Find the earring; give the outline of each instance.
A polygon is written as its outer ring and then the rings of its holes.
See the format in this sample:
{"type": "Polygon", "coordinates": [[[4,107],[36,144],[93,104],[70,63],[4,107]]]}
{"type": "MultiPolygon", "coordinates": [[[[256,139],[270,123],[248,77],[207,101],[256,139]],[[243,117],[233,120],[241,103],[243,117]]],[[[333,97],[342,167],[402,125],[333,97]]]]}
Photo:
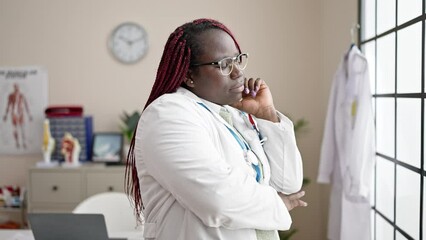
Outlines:
{"type": "Polygon", "coordinates": [[[194,81],[192,80],[189,82],[192,84],[194,84],[194,81]]]}

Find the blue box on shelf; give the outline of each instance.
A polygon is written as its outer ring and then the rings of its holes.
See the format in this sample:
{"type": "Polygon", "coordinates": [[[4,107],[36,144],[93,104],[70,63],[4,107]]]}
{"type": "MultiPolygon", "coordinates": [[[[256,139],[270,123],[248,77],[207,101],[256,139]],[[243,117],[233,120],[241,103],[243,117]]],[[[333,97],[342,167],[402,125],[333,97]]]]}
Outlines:
{"type": "Polygon", "coordinates": [[[91,155],[93,132],[93,120],[92,116],[61,116],[59,117],[48,117],[50,124],[50,129],[52,137],[56,141],[55,148],[52,154],[52,159],[55,160],[64,161],[64,157],[61,152],[61,143],[65,133],[68,132],[75,138],[79,141],[81,147],[81,151],[79,157],[80,161],[91,161],[91,155]]]}

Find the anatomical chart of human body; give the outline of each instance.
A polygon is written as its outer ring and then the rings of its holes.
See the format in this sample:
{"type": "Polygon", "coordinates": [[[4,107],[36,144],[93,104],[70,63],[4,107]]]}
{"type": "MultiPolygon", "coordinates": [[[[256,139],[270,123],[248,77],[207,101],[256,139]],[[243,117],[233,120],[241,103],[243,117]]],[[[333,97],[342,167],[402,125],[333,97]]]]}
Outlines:
{"type": "Polygon", "coordinates": [[[40,67],[0,67],[0,154],[21,154],[40,153],[43,139],[43,129],[44,111],[48,103],[48,84],[47,71],[40,67]]]}

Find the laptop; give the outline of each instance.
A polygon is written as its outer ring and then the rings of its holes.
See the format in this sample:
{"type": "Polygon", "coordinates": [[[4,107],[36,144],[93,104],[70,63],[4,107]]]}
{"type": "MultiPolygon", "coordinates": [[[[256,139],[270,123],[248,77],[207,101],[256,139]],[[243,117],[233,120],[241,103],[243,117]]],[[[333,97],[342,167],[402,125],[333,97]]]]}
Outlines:
{"type": "Polygon", "coordinates": [[[28,218],[35,240],[126,240],[126,238],[109,238],[108,235],[104,216],[101,214],[84,214],[62,213],[28,213],[28,218]]]}

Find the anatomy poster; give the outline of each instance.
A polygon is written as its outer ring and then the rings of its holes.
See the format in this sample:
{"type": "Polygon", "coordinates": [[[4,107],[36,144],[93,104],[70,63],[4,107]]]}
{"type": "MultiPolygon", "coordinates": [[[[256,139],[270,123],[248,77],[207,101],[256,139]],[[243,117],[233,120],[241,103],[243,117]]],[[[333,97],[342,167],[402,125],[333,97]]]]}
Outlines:
{"type": "Polygon", "coordinates": [[[11,68],[0,67],[0,154],[21,154],[40,153],[41,151],[43,136],[43,129],[44,111],[48,103],[48,82],[47,71],[40,67],[9,67],[11,68]]]}

